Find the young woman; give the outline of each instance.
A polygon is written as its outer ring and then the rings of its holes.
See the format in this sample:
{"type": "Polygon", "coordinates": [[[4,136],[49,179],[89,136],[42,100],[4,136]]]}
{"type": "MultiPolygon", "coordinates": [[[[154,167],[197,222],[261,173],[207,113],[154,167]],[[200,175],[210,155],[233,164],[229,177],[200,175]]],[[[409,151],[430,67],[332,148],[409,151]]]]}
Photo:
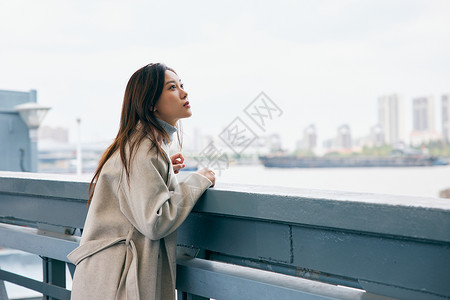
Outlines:
{"type": "Polygon", "coordinates": [[[176,251],[177,240],[176,229],[180,226],[204,191],[215,184],[215,173],[207,168],[190,174],[181,182],[174,174],[184,167],[184,159],[181,153],[169,156],[168,147],[175,131],[180,141],[177,129],[178,120],[192,116],[186,90],[174,70],[157,63],[145,66],[133,74],[126,87],[119,131],[114,141],[102,156],[90,186],[89,209],[82,236],[80,246],[67,256],[77,267],[73,278],[72,299],[86,300],[91,299],[175,299],[176,251]]]}

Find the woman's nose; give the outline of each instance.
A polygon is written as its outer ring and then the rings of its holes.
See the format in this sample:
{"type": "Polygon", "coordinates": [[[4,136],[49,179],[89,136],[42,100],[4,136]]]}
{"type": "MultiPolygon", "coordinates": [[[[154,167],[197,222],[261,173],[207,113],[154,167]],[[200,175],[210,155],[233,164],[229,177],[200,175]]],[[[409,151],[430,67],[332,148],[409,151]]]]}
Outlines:
{"type": "Polygon", "coordinates": [[[186,91],[182,90],[182,97],[183,99],[187,98],[188,94],[186,91]]]}

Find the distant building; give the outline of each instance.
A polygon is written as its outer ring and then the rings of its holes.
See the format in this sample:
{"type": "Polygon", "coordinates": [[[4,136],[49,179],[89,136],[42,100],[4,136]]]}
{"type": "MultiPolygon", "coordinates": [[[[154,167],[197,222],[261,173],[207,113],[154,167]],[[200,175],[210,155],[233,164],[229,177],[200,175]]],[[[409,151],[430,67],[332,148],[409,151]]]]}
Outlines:
{"type": "Polygon", "coordinates": [[[339,125],[338,129],[336,141],[336,144],[339,149],[351,149],[352,147],[352,139],[351,132],[350,128],[348,124],[344,124],[340,126],[339,125]]]}
{"type": "MultiPolygon", "coordinates": [[[[77,172],[77,143],[67,143],[49,139],[44,140],[39,140],[38,150],[39,154],[39,172],[46,173],[58,173],[73,174],[77,172]]],[[[103,153],[113,141],[111,140],[104,140],[106,141],[91,142],[82,144],[81,146],[83,154],[82,157],[82,172],[86,174],[93,174],[103,153]]]]}
{"type": "Polygon", "coordinates": [[[316,128],[314,124],[310,124],[310,125],[306,127],[303,131],[303,135],[302,139],[298,143],[297,147],[299,150],[303,150],[314,151],[314,150],[317,146],[317,135],[316,128]]]}
{"type": "Polygon", "coordinates": [[[449,143],[450,143],[450,93],[442,96],[442,134],[444,142],[449,143]]]}
{"type": "Polygon", "coordinates": [[[384,139],[383,130],[380,124],[377,124],[370,129],[370,140],[371,144],[370,146],[374,147],[378,147],[383,145],[384,143],[384,139]]]}
{"type": "Polygon", "coordinates": [[[348,124],[344,124],[340,126],[339,126],[337,130],[337,136],[331,139],[327,139],[323,141],[323,147],[326,151],[327,152],[336,152],[347,153],[351,151],[352,151],[353,146],[353,142],[350,128],[348,124]]]}
{"type": "Polygon", "coordinates": [[[434,131],[435,129],[434,103],[434,97],[429,96],[427,97],[421,97],[413,99],[413,131],[426,132],[434,131]]]}
{"type": "Polygon", "coordinates": [[[0,170],[5,171],[35,171],[37,168],[33,162],[37,162],[37,153],[34,153],[34,160],[32,157],[32,146],[28,127],[13,107],[29,102],[36,102],[37,98],[37,93],[34,89],[27,92],[0,90],[0,170]]]}
{"type": "Polygon", "coordinates": [[[434,96],[428,96],[426,97],[421,97],[413,99],[413,130],[410,135],[410,141],[411,145],[416,146],[433,141],[440,139],[440,135],[436,132],[435,127],[434,96]]]}
{"type": "Polygon", "coordinates": [[[400,96],[396,94],[389,95],[378,97],[378,122],[382,129],[383,135],[384,143],[387,144],[393,145],[404,141],[404,125],[403,100],[400,96]]]}
{"type": "Polygon", "coordinates": [[[370,128],[370,132],[365,136],[353,139],[353,150],[356,151],[360,151],[365,147],[370,147],[368,148],[384,146],[384,140],[383,131],[380,125],[378,124],[376,125],[375,125],[370,128]]]}

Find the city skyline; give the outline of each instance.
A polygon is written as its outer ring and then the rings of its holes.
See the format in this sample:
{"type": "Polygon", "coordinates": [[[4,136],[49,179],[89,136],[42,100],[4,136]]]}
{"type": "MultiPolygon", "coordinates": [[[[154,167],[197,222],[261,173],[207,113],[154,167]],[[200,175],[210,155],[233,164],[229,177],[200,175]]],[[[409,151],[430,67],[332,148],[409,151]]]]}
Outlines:
{"type": "MultiPolygon", "coordinates": [[[[430,94],[439,95],[449,93],[450,43],[450,3],[446,1],[373,1],[357,2],[348,0],[313,2],[232,2],[213,4],[198,2],[174,2],[170,12],[170,23],[165,13],[154,13],[150,19],[148,11],[167,12],[169,7],[162,3],[81,1],[70,4],[49,1],[40,3],[16,1],[2,3],[0,11],[0,32],[2,37],[0,51],[0,89],[24,91],[37,89],[39,103],[53,107],[42,124],[55,127],[63,125],[71,129],[70,141],[76,140],[76,118],[82,118],[82,140],[87,141],[111,139],[117,132],[125,84],[133,72],[149,62],[161,61],[173,67],[181,77],[189,94],[193,117],[182,121],[186,136],[193,135],[195,128],[216,137],[263,90],[284,112],[283,116],[271,125],[268,131],[280,133],[286,149],[294,149],[301,130],[314,122],[320,139],[332,137],[339,125],[349,123],[354,137],[366,135],[377,121],[377,96],[396,93],[403,96],[407,107],[412,98],[430,94]]],[[[410,113],[406,112],[406,132],[411,126],[410,113]]]]}
{"type": "MultiPolygon", "coordinates": [[[[271,145],[265,145],[260,141],[275,135],[279,137],[282,149],[290,151],[302,149],[318,149],[321,153],[324,149],[345,148],[351,149],[354,146],[368,145],[377,146],[384,144],[391,145],[402,143],[415,145],[414,141],[409,137],[415,133],[419,132],[427,133],[434,128],[439,135],[439,139],[445,140],[444,132],[438,129],[444,128],[442,119],[438,121],[437,115],[444,116],[444,98],[448,97],[448,94],[442,94],[442,102],[435,106],[434,96],[414,97],[411,99],[410,108],[403,104],[399,106],[396,103],[397,100],[405,101],[401,95],[394,94],[377,97],[379,122],[375,123],[362,135],[355,135],[352,130],[352,124],[348,123],[343,123],[335,127],[334,135],[326,136],[322,136],[316,131],[317,123],[312,123],[299,129],[299,134],[296,138],[296,143],[294,149],[289,149],[285,146],[285,142],[277,131],[261,135],[257,135],[258,141],[252,144],[250,148],[255,148],[257,144],[262,147],[271,147],[271,145]],[[396,108],[401,107],[402,112],[399,112],[401,123],[405,123],[409,114],[411,121],[412,127],[408,129],[402,129],[400,134],[390,141],[383,133],[382,119],[384,118],[382,111],[388,110],[389,107],[398,112],[396,108]],[[344,127],[349,136],[345,136],[346,142],[342,141],[339,133],[344,127]],[[421,113],[420,124],[416,124],[420,120],[416,120],[419,108],[421,113]],[[430,121],[432,125],[424,125],[423,122],[430,121]],[[338,146],[342,143],[346,144],[342,147],[338,146]],[[430,104],[425,100],[431,99],[430,104]],[[438,113],[434,112],[437,107],[438,113]]],[[[203,140],[202,145],[204,146],[212,140],[216,143],[220,142],[219,136],[206,132],[202,132],[201,128],[196,128],[187,141],[189,150],[197,149],[199,152],[201,147],[197,147],[199,140],[203,140]]],[[[68,130],[67,128],[61,127],[51,127],[45,126],[41,129],[46,133],[40,133],[41,138],[53,139],[52,136],[55,135],[54,140],[58,140],[63,134],[66,143],[68,143],[68,132],[62,133],[63,129],[68,130]],[[48,134],[54,131],[54,134],[48,134]]],[[[94,142],[104,143],[107,140],[98,140],[94,142]]],[[[226,149],[226,144],[222,143],[221,146],[226,149]]],[[[391,120],[397,118],[390,116],[391,120]]],[[[391,112],[385,112],[389,116],[391,112]]],[[[88,143],[86,140],[82,143],[88,143]]]]}

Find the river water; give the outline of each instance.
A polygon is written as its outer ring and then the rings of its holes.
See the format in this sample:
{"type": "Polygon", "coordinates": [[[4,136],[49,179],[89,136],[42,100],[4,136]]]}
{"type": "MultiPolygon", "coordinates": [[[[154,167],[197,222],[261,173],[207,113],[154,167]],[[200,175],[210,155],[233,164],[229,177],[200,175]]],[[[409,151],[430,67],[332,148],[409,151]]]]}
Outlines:
{"type": "Polygon", "coordinates": [[[261,165],[233,165],[227,169],[219,171],[215,169],[216,175],[216,182],[237,183],[257,185],[264,185],[281,186],[302,188],[361,192],[402,195],[433,197],[438,197],[440,190],[450,188],[450,165],[444,166],[422,167],[388,168],[288,168],[266,168],[261,165]]]}

